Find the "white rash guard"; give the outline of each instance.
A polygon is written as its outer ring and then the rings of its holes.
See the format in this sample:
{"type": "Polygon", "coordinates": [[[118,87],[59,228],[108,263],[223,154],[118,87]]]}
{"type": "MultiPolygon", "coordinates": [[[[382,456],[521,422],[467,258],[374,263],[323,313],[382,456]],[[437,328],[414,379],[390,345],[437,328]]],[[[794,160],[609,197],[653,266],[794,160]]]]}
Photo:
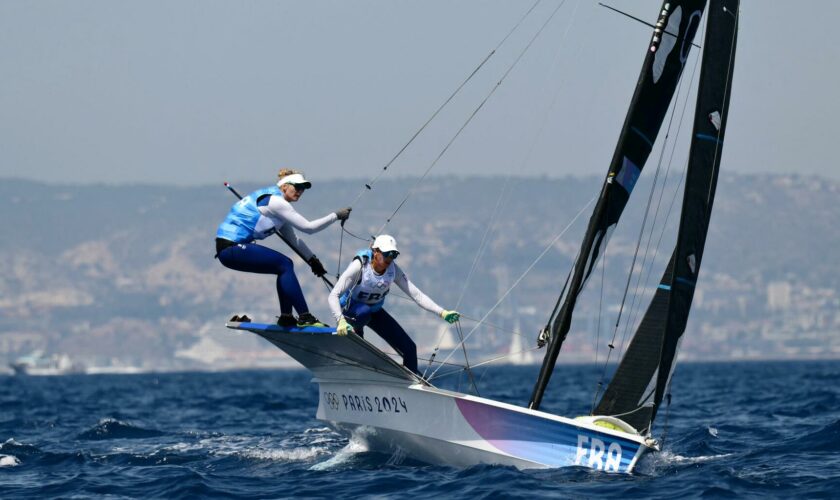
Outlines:
{"type": "MultiPolygon", "coordinates": [[[[343,293],[351,289],[357,282],[361,276],[362,268],[362,263],[359,258],[354,258],[352,262],[339,278],[335,286],[330,293],[328,299],[329,307],[337,322],[343,317],[339,298],[343,293]]],[[[440,316],[444,309],[433,301],[414,285],[396,263],[391,263],[395,268],[396,274],[394,281],[401,290],[414,300],[420,307],[437,315],[440,316]]]]}
{"type": "Polygon", "coordinates": [[[331,213],[313,221],[308,220],[297,212],[283,196],[271,195],[268,205],[258,207],[262,216],[256,225],[255,232],[262,233],[267,233],[273,228],[279,232],[298,250],[304,255],[305,260],[310,259],[314,254],[303,241],[299,239],[293,228],[298,229],[308,234],[318,232],[333,222],[337,221],[337,214],[331,213]]]}

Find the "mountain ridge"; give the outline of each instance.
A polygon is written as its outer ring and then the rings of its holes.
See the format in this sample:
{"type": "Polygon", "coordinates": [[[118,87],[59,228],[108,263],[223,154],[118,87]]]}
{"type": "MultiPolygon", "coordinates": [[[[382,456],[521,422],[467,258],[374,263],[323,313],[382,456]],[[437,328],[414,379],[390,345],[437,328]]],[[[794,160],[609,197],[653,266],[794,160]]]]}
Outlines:
{"type": "MultiPolygon", "coordinates": [[[[0,184],[0,201],[5,207],[2,228],[9,237],[0,240],[0,256],[4,261],[0,291],[0,355],[10,359],[34,349],[69,353],[90,363],[122,363],[151,369],[214,368],[268,363],[278,353],[256,340],[230,336],[221,325],[232,313],[246,310],[259,320],[270,321],[277,309],[272,279],[230,271],[213,261],[215,229],[235,199],[223,186],[171,187],[152,185],[68,185],[4,178],[0,184]],[[202,359],[202,349],[190,349],[208,337],[220,347],[211,364],[202,359]]],[[[583,178],[437,176],[421,180],[409,177],[379,180],[369,192],[361,182],[317,181],[297,206],[310,219],[342,207],[364,190],[346,229],[364,238],[375,233],[386,219],[403,252],[399,262],[423,291],[447,308],[457,307],[472,318],[482,318],[533,263],[533,269],[487,319],[501,328],[474,335],[469,347],[488,356],[506,352],[517,324],[528,347],[553,306],[574,256],[591,209],[582,210],[601,187],[597,175],[583,178]],[[394,217],[393,210],[409,194],[408,200],[394,217]]],[[[721,173],[697,300],[683,352],[690,359],[722,359],[787,358],[840,355],[838,300],[840,274],[829,256],[840,241],[836,227],[839,181],[803,176],[763,176],[721,173]]],[[[579,309],[566,360],[575,360],[601,349],[590,333],[616,319],[609,309],[618,305],[634,250],[649,248],[652,263],[668,253],[668,237],[655,234],[648,245],[638,239],[642,220],[652,180],[643,178],[608,250],[605,274],[615,284],[604,288],[604,303],[598,307],[598,287],[589,285],[579,309]]],[[[345,267],[356,248],[366,245],[334,227],[304,238],[334,275],[339,259],[345,267]]],[[[439,336],[437,320],[395,296],[388,303],[423,349],[431,349],[439,336]]],[[[324,289],[298,259],[296,269],[313,311],[328,319],[324,289]]],[[[664,183],[659,212],[648,217],[663,220],[680,184],[676,174],[664,183]]],[[[244,183],[235,187],[243,193],[262,186],[244,183]]],[[[278,240],[265,243],[291,255],[278,240]]],[[[673,230],[675,216],[664,226],[673,230]]],[[[645,294],[636,296],[640,308],[645,294]]]]}

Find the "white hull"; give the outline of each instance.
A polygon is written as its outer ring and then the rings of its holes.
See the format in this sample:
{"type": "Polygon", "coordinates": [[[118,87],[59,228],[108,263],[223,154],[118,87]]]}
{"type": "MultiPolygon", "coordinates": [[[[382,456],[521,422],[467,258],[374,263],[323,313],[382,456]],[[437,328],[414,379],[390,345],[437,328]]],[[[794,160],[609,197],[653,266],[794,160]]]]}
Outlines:
{"type": "Polygon", "coordinates": [[[584,420],[570,419],[473,396],[446,391],[418,384],[407,386],[353,383],[315,379],[320,387],[320,400],[316,417],[339,429],[353,432],[367,442],[369,448],[389,453],[395,451],[425,462],[463,467],[479,464],[495,464],[510,465],[521,469],[580,466],[613,472],[630,472],[640,457],[649,448],[642,436],[608,429],[584,420]]]}
{"type": "Polygon", "coordinates": [[[607,417],[595,417],[627,431],[609,429],[595,424],[592,417],[571,419],[482,398],[435,388],[398,364],[358,336],[337,337],[331,329],[282,330],[275,326],[250,323],[230,323],[229,328],[252,331],[269,340],[312,371],[320,388],[319,404],[316,416],[339,430],[350,431],[367,441],[370,449],[389,453],[396,452],[424,462],[462,467],[480,464],[503,464],[523,469],[579,466],[613,472],[630,472],[643,453],[655,445],[618,420],[607,417]]]}

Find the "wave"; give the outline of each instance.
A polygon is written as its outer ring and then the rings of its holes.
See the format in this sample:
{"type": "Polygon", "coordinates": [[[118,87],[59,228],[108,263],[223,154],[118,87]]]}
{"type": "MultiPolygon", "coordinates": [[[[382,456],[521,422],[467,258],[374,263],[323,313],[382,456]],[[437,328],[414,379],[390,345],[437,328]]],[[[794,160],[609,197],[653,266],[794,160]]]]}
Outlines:
{"type": "Polygon", "coordinates": [[[237,435],[212,435],[192,441],[183,441],[171,444],[155,452],[159,456],[200,455],[205,457],[212,456],[223,458],[228,457],[236,457],[249,460],[262,460],[283,463],[307,462],[330,453],[343,442],[339,435],[328,428],[314,428],[298,432],[286,437],[237,435]]]}
{"type": "Polygon", "coordinates": [[[20,443],[13,438],[9,438],[4,443],[0,444],[0,451],[4,454],[13,454],[16,456],[31,456],[40,453],[40,449],[32,445],[20,443]]]}
{"type": "Polygon", "coordinates": [[[167,433],[152,429],[147,429],[111,418],[102,418],[97,425],[83,432],[77,436],[77,439],[84,440],[136,439],[142,439],[158,437],[165,435],[167,433]]]}
{"type": "Polygon", "coordinates": [[[9,458],[3,458],[3,463],[0,465],[9,466],[15,466],[24,462],[41,466],[54,467],[66,466],[75,467],[85,463],[89,458],[89,454],[82,452],[71,452],[59,451],[57,452],[45,451],[38,447],[29,444],[18,442],[13,437],[0,444],[0,457],[11,457],[9,458]]]}
{"type": "Polygon", "coordinates": [[[820,452],[840,452],[840,420],[834,420],[834,421],[812,432],[804,433],[793,438],[784,443],[770,448],[786,452],[803,452],[807,453],[820,452]]]}
{"type": "Polygon", "coordinates": [[[16,466],[20,464],[20,460],[16,457],[12,455],[8,455],[0,454],[0,467],[11,467],[16,466]]]}

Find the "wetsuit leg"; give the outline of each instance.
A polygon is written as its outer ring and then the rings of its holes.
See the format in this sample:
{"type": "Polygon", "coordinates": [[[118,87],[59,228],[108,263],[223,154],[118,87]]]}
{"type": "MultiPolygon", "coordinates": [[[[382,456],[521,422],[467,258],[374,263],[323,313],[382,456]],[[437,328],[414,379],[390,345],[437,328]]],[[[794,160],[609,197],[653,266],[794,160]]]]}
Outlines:
{"type": "Polygon", "coordinates": [[[234,245],[224,249],[218,255],[219,261],[226,267],[239,271],[263,274],[277,274],[276,286],[282,314],[292,314],[292,307],[300,314],[308,311],[308,306],[306,302],[294,270],[292,259],[272,249],[254,244],[249,243],[234,245]]]}
{"type": "Polygon", "coordinates": [[[373,312],[370,306],[366,304],[354,302],[351,300],[350,304],[344,309],[344,315],[347,321],[353,326],[354,332],[358,335],[363,337],[364,331],[364,326],[367,325],[370,320],[372,312],[373,312]]]}
{"type": "Polygon", "coordinates": [[[371,314],[368,326],[373,330],[403,357],[403,363],[405,367],[418,374],[417,363],[417,354],[416,345],[396,320],[392,317],[384,310],[381,309],[371,314]]]}

